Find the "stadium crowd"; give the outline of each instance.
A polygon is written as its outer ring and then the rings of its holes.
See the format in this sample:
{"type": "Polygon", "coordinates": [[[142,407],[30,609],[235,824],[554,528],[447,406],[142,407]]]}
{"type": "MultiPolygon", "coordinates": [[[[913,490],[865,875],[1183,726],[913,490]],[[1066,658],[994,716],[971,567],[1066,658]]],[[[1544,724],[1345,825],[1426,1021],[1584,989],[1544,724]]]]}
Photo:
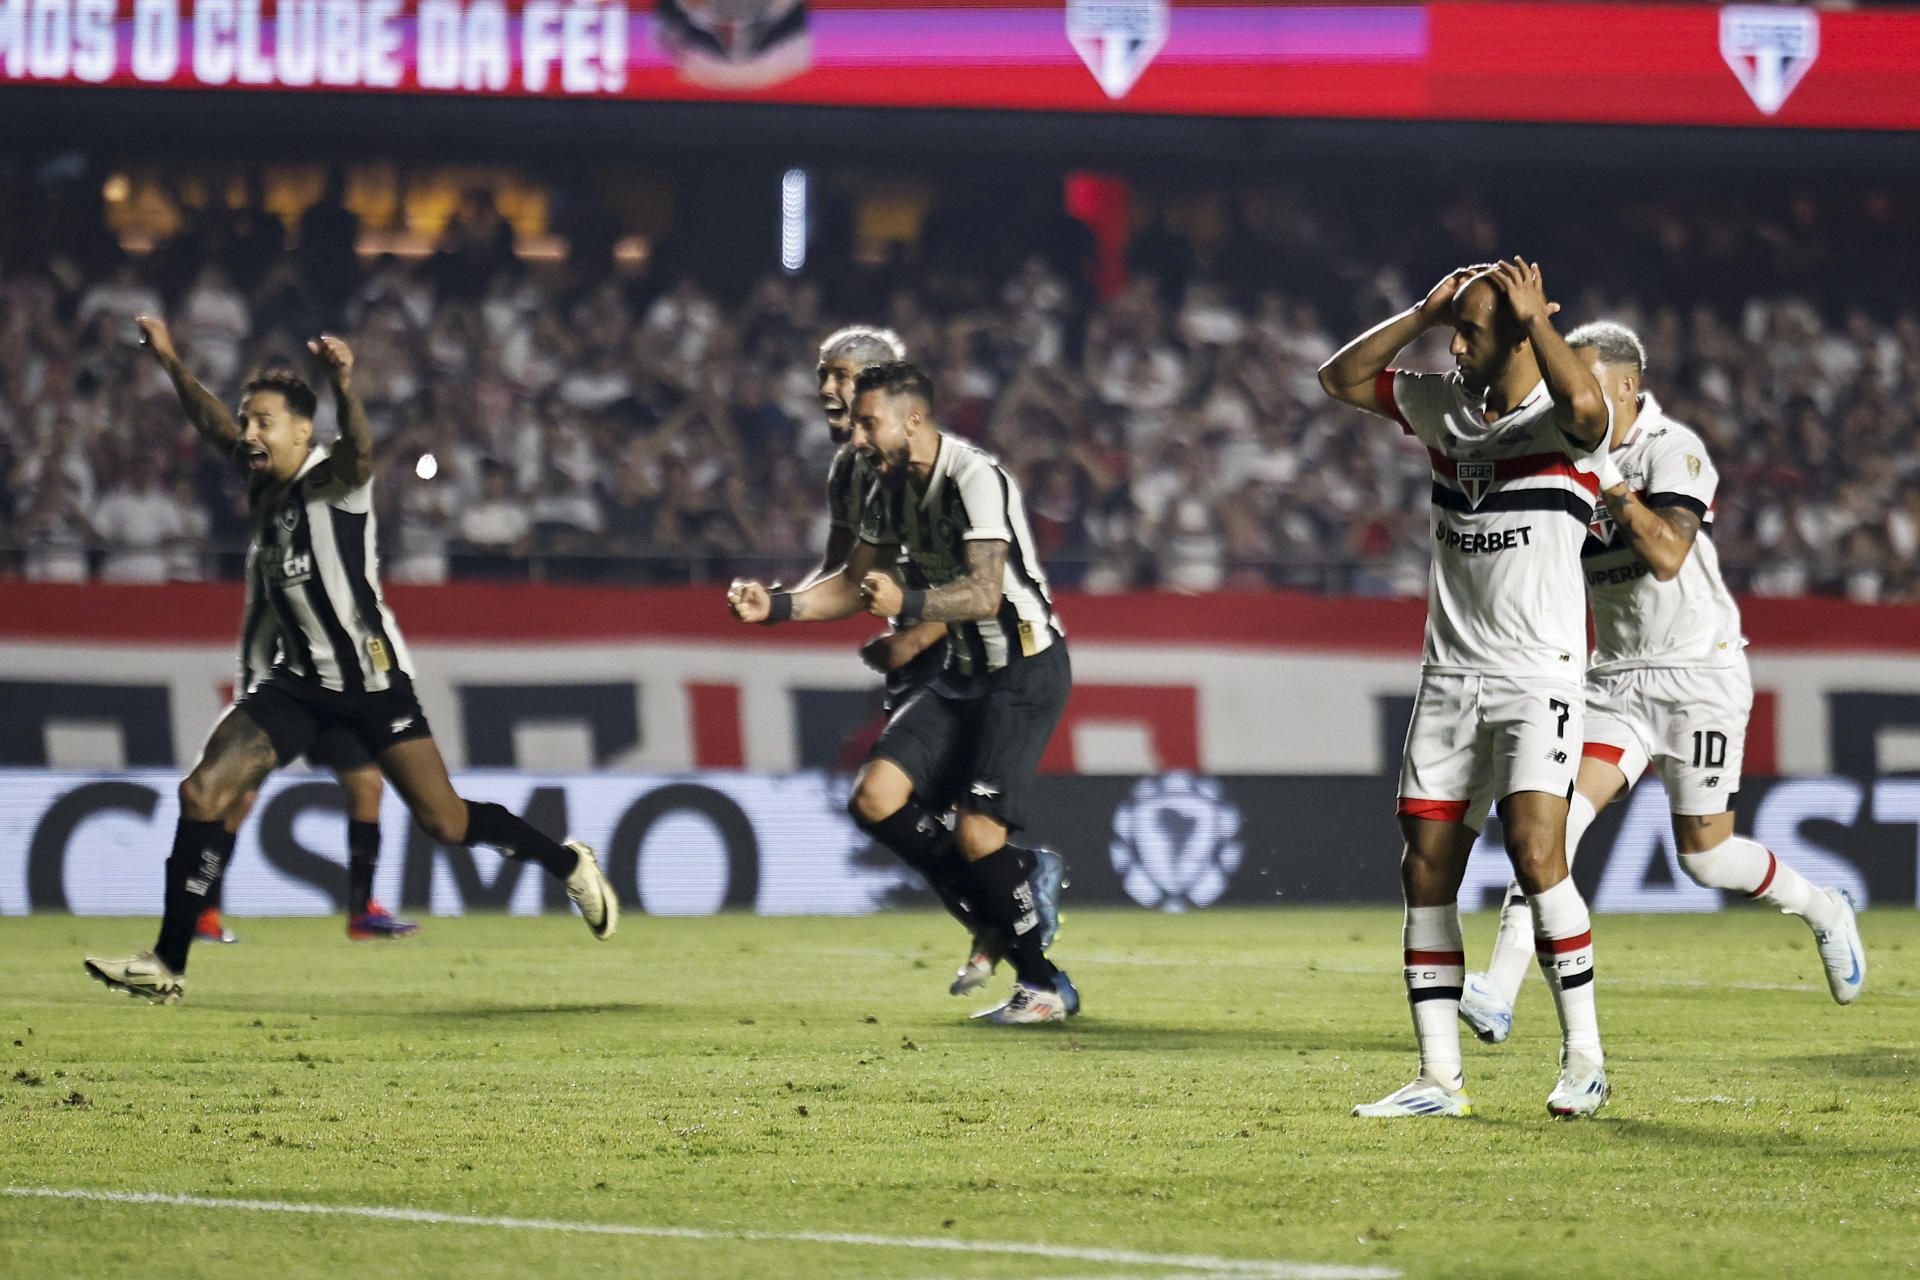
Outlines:
{"type": "MultiPolygon", "coordinates": [[[[123,252],[82,183],[22,185],[0,207],[0,573],[44,580],[151,581],[237,575],[247,534],[237,477],[195,449],[163,376],[134,349],[132,316],[164,314],[191,367],[228,399],[257,363],[307,365],[303,339],[324,328],[349,338],[380,447],[383,558],[392,581],[488,575],[655,582],[803,573],[824,541],[823,478],[831,449],[815,398],[814,345],[848,319],[890,325],[939,382],[945,425],[996,450],[1020,475],[1057,585],[1096,591],[1294,588],[1336,593],[1420,595],[1425,586],[1428,461],[1397,432],[1327,404],[1314,376],[1336,333],[1416,299],[1447,266],[1520,251],[1540,257],[1569,323],[1611,315],[1640,329],[1653,356],[1648,382],[1670,412],[1706,435],[1724,475],[1714,535],[1731,585],[1758,594],[1833,593],[1864,601],[1920,598],[1920,312],[1893,282],[1913,278],[1920,242],[1912,199],[1835,185],[1824,194],[1610,195],[1543,213],[1462,185],[1421,236],[1358,179],[1233,191],[1202,219],[1176,199],[1141,196],[1123,284],[1100,295],[1090,234],[1064,220],[942,239],[939,229],[882,262],[815,262],[805,275],[768,274],[739,297],[719,297],[662,242],[642,270],[619,270],[604,237],[577,236],[569,262],[533,263],[516,254],[513,229],[483,192],[471,193],[431,257],[362,259],[358,221],[333,188],[291,225],[257,205],[199,210],[175,236],[136,258],[123,252]]],[[[1423,353],[1431,368],[1448,363],[1438,339],[1423,353]]]]}

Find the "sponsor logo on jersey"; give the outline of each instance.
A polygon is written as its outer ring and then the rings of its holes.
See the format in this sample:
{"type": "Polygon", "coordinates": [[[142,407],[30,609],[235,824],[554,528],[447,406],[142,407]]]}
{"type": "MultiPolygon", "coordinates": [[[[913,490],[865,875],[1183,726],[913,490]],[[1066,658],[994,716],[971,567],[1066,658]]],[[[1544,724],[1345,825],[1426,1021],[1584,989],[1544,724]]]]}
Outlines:
{"type": "Polygon", "coordinates": [[[1721,55],[1760,112],[1771,117],[1778,112],[1816,60],[1819,50],[1819,16],[1811,9],[1735,5],[1721,9],[1719,30],[1721,55]]]}
{"type": "Polygon", "coordinates": [[[1065,21],[1067,38],[1109,98],[1123,99],[1167,42],[1170,25],[1168,0],[1068,0],[1065,21]]]}
{"type": "Polygon", "coordinates": [[[1142,777],[1114,813],[1110,860],[1128,895],[1143,906],[1174,912],[1209,905],[1222,895],[1243,859],[1242,816],[1237,806],[1225,796],[1217,779],[1181,772],[1142,777]]]}
{"type": "Polygon", "coordinates": [[[1440,523],[1435,530],[1436,542],[1444,548],[1461,551],[1467,554],[1490,554],[1530,546],[1531,525],[1487,533],[1458,531],[1440,523]]]}
{"type": "Polygon", "coordinates": [[[1457,478],[1471,505],[1477,508],[1494,480],[1495,468],[1492,463],[1474,463],[1462,462],[1457,464],[1457,478]]]}

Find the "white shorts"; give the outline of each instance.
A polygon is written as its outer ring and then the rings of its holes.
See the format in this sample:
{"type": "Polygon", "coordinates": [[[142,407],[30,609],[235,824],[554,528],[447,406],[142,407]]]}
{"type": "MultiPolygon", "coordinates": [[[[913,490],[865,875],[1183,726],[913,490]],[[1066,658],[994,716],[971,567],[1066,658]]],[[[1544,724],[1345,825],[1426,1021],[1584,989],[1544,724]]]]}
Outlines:
{"type": "Polygon", "coordinates": [[[1681,668],[1643,668],[1589,677],[1583,755],[1618,765],[1630,788],[1653,762],[1667,790],[1674,815],[1715,816],[1731,808],[1741,780],[1745,738],[1753,697],[1749,671],[1744,655],[1734,664],[1681,668]]]}
{"type": "Polygon", "coordinates": [[[1550,677],[1423,673],[1409,729],[1400,781],[1398,814],[1463,823],[1477,831],[1484,827],[1488,810],[1498,801],[1524,790],[1568,796],[1575,780],[1583,734],[1583,702],[1578,685],[1550,677]]]}

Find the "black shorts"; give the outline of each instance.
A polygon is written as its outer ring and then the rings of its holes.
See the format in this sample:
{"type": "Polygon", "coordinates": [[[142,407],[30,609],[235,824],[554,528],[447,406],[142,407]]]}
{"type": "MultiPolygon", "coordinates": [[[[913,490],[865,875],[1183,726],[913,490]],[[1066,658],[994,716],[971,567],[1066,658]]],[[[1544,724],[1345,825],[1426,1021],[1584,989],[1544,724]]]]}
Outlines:
{"type": "Polygon", "coordinates": [[[347,693],[328,690],[276,669],[237,702],[236,707],[266,733],[282,766],[306,754],[313,762],[330,768],[357,767],[343,761],[371,762],[389,748],[400,743],[431,736],[430,727],[407,678],[396,673],[388,690],[368,693],[347,693]]]}
{"type": "Polygon", "coordinates": [[[892,715],[868,758],[890,760],[909,775],[918,797],[936,811],[951,805],[998,819],[1013,830],[1025,826],[1028,800],[1044,750],[1065,708],[1071,685],[1071,669],[1064,641],[1057,640],[1045,651],[978,679],[958,697],[942,680],[916,690],[892,715]]]}
{"type": "Polygon", "coordinates": [[[931,682],[945,667],[951,645],[945,637],[934,643],[903,665],[887,673],[885,679],[885,709],[890,713],[900,707],[913,692],[931,682]]]}

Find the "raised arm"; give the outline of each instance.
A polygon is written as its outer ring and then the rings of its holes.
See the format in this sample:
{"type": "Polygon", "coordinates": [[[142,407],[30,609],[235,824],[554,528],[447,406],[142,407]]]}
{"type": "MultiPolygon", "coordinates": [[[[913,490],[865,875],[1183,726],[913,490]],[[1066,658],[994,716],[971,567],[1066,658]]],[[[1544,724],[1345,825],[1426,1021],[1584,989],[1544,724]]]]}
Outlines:
{"type": "Polygon", "coordinates": [[[1530,342],[1554,406],[1554,418],[1565,433],[1592,450],[1609,432],[1612,421],[1604,394],[1591,370],[1568,346],[1550,320],[1557,307],[1547,301],[1539,265],[1517,258],[1496,264],[1488,277],[1503,294],[1530,342]]]}
{"type": "Polygon", "coordinates": [[[307,344],[324,368],[335,395],[340,435],[328,458],[336,476],[356,489],[369,482],[373,473],[373,440],[370,425],[363,406],[351,390],[353,355],[345,340],[329,335],[323,335],[307,344]]]}
{"type": "Polygon", "coordinates": [[[999,610],[1003,595],[1005,567],[1009,544],[1006,540],[980,539],[966,542],[967,571],[963,577],[950,584],[925,590],[906,590],[889,574],[868,571],[860,580],[860,595],[868,612],[880,617],[899,618],[905,626],[937,622],[942,623],[976,621],[993,617],[999,610]]]}
{"type": "Polygon", "coordinates": [[[241,437],[240,431],[229,409],[201,384],[179,359],[165,321],[154,316],[140,316],[134,321],[140,333],[141,345],[150,352],[170,378],[180,403],[191,425],[206,443],[230,460],[241,437]]]}
{"type": "Polygon", "coordinates": [[[1360,334],[1331,356],[1319,369],[1319,383],[1330,397],[1368,412],[1392,416],[1379,402],[1375,393],[1376,379],[1387,370],[1394,356],[1430,329],[1448,323],[1452,299],[1460,287],[1470,278],[1488,269],[1485,265],[1457,268],[1436,284],[1422,302],[1360,334]]]}

